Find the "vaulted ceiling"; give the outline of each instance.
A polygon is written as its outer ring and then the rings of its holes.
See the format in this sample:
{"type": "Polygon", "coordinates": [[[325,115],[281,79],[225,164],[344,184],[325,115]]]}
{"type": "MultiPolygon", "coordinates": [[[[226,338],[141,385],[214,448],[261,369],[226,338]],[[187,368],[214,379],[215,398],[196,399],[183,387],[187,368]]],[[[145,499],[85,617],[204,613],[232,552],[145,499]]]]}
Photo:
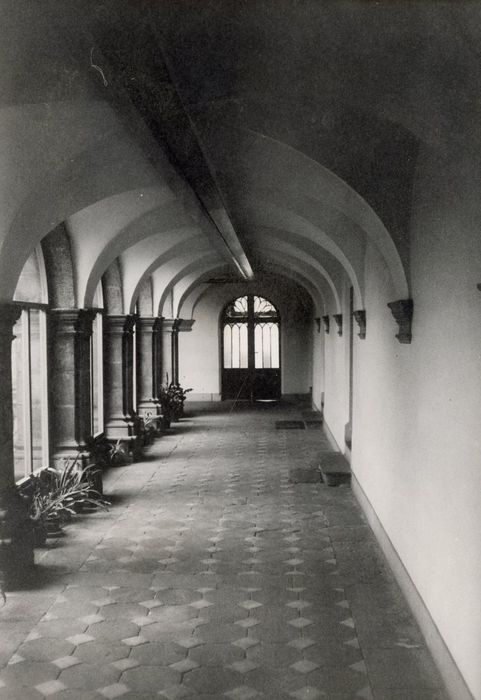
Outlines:
{"type": "MultiPolygon", "coordinates": [[[[420,148],[468,148],[481,139],[477,91],[481,70],[477,53],[479,13],[473,3],[430,3],[294,0],[205,0],[139,1],[97,0],[91,3],[46,2],[40,13],[36,3],[20,0],[15,10],[3,12],[11,43],[0,49],[7,68],[0,83],[3,111],[12,105],[55,104],[57,144],[69,142],[77,178],[79,162],[89,177],[106,185],[70,199],[46,214],[43,234],[65,219],[78,269],[76,279],[78,305],[90,304],[101,275],[115,260],[123,268],[125,307],[129,312],[145,279],[152,275],[156,307],[179,283],[178,298],[217,274],[247,280],[264,275],[300,275],[321,297],[325,306],[337,311],[343,283],[353,285],[356,308],[364,308],[366,246],[374,246],[383,259],[392,284],[392,299],[409,297],[409,235],[411,200],[420,148]],[[80,140],[84,129],[90,134],[76,151],[70,140],[80,140]],[[59,105],[71,105],[59,116],[59,105]]],[[[8,250],[8,234],[18,226],[28,229],[25,196],[4,231],[8,250]]],[[[55,111],[36,117],[43,128],[55,111]]]]}

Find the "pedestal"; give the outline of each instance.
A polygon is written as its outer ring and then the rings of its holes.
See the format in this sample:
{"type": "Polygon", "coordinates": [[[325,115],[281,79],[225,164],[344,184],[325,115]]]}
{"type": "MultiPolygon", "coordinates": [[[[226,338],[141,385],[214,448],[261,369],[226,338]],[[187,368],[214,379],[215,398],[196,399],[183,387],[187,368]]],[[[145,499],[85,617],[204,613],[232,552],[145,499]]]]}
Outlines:
{"type": "Polygon", "coordinates": [[[1,424],[0,439],[0,590],[6,590],[10,585],[27,578],[29,569],[33,566],[33,536],[25,502],[21,499],[15,486],[13,467],[14,461],[12,437],[13,433],[11,352],[13,326],[20,314],[21,308],[12,304],[1,304],[0,309],[0,372],[2,379],[0,383],[0,420],[1,424]]]}

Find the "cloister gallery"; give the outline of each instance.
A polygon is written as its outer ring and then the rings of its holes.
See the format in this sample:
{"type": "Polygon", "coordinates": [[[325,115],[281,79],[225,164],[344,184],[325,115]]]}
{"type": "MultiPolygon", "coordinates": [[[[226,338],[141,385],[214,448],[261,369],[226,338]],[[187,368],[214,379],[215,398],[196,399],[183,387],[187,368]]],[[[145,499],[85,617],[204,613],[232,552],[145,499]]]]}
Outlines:
{"type": "MultiPolygon", "coordinates": [[[[479,426],[481,411],[481,7],[476,2],[396,2],[262,0],[66,1],[3,0],[0,4],[0,373],[0,568],[6,593],[30,574],[34,554],[30,526],[17,485],[47,466],[60,469],[68,457],[87,465],[95,447],[121,445],[130,455],[130,474],[139,468],[139,444],[152,417],[160,446],[161,389],[172,382],[188,389],[186,412],[237,405],[287,405],[297,402],[323,419],[323,435],[350,466],[352,490],[414,612],[453,698],[481,698],[481,451],[479,426]]],[[[235,438],[224,459],[235,453],[235,438]]]]}

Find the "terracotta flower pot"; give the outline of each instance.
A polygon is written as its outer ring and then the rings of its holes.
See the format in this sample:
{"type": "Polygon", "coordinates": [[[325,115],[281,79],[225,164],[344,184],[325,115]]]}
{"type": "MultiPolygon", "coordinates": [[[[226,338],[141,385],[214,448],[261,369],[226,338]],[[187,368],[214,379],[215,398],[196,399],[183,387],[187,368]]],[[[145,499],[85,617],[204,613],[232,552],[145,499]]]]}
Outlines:
{"type": "Polygon", "coordinates": [[[33,547],[41,547],[45,545],[47,536],[47,528],[43,522],[35,522],[32,529],[33,535],[33,547]]]}
{"type": "Polygon", "coordinates": [[[46,534],[47,538],[53,537],[57,537],[62,534],[62,531],[60,521],[60,516],[50,516],[46,522],[46,534]]]}

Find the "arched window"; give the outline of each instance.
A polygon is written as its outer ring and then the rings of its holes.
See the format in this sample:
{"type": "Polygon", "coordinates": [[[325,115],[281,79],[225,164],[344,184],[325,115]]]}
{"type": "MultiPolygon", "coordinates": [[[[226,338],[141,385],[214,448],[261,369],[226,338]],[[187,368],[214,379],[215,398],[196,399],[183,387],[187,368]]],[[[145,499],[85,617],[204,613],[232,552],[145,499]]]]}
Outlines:
{"type": "Polygon", "coordinates": [[[104,426],[104,418],[103,371],[103,297],[101,283],[99,283],[94,297],[93,306],[97,311],[92,324],[92,331],[90,348],[91,356],[91,417],[92,423],[91,430],[93,437],[103,432],[104,426]]]}
{"type": "Polygon", "coordinates": [[[280,394],[280,318],[277,310],[271,302],[260,296],[249,294],[236,299],[225,307],[222,318],[223,370],[223,398],[243,398],[258,399],[277,398],[280,394]]]}
{"type": "Polygon", "coordinates": [[[14,339],[12,343],[12,388],[13,410],[14,473],[16,481],[28,475],[34,470],[47,466],[49,459],[48,426],[47,345],[46,311],[48,300],[44,263],[41,248],[38,246],[26,262],[18,281],[13,301],[21,306],[21,314],[13,329],[14,339]]]}
{"type": "MultiPolygon", "coordinates": [[[[138,402],[138,387],[139,365],[141,354],[138,346],[139,338],[139,334],[137,330],[137,321],[133,327],[132,350],[132,405],[134,412],[137,412],[138,402]]],[[[135,306],[135,315],[139,317],[139,303],[137,302],[135,306]]]]}

